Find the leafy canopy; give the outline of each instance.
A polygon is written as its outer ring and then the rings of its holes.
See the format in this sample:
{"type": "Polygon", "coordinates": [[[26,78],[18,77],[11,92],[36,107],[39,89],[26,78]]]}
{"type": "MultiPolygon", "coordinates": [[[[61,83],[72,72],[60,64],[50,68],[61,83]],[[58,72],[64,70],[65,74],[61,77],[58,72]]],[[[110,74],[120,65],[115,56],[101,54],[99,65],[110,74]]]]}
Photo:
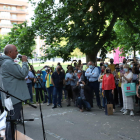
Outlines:
{"type": "Polygon", "coordinates": [[[8,44],[14,44],[17,48],[19,53],[23,55],[30,56],[28,57],[32,57],[32,51],[34,50],[35,42],[34,37],[35,39],[35,33],[33,29],[31,28],[33,27],[27,26],[27,22],[25,22],[21,24],[17,24],[13,25],[13,27],[9,33],[1,38],[0,36],[1,43],[0,41],[0,47],[2,51],[4,47],[8,44]]]}
{"type": "Polygon", "coordinates": [[[61,56],[65,61],[70,59],[70,55],[75,48],[79,48],[81,52],[82,52],[89,56],[90,59],[94,61],[96,58],[97,54],[100,49],[102,50],[102,55],[105,56],[104,54],[107,52],[106,48],[109,47],[113,48],[112,40],[116,40],[116,35],[113,29],[114,25],[118,19],[118,18],[125,21],[130,18],[134,18],[138,17],[140,3],[139,0],[102,0],[104,1],[98,0],[60,0],[59,4],[57,4],[52,0],[41,0],[35,10],[35,15],[33,19],[33,27],[41,38],[45,39],[47,46],[44,51],[46,57],[51,58],[57,56],[61,56]],[[61,48],[60,43],[63,39],[65,37],[67,43],[61,48]]]}

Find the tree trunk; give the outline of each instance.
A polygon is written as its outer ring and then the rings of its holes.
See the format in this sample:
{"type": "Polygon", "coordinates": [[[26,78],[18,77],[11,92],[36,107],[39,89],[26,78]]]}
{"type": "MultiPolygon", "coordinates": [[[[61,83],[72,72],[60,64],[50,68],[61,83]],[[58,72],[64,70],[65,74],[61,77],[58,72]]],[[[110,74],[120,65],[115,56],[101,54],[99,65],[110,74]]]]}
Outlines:
{"type": "Polygon", "coordinates": [[[134,53],[134,57],[136,57],[136,50],[134,45],[133,47],[134,53]]]}
{"type": "Polygon", "coordinates": [[[88,63],[90,61],[94,62],[95,63],[96,63],[97,55],[98,51],[97,53],[87,54],[86,55],[86,63],[88,63]]]}

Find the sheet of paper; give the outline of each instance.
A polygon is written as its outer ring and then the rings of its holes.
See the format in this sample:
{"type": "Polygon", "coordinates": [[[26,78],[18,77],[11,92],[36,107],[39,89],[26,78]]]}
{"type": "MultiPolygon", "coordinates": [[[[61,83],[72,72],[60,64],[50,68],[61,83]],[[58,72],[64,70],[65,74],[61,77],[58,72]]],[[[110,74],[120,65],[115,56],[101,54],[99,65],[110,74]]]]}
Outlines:
{"type": "Polygon", "coordinates": [[[7,128],[6,127],[6,121],[7,111],[4,111],[0,116],[0,130],[7,128]]]}

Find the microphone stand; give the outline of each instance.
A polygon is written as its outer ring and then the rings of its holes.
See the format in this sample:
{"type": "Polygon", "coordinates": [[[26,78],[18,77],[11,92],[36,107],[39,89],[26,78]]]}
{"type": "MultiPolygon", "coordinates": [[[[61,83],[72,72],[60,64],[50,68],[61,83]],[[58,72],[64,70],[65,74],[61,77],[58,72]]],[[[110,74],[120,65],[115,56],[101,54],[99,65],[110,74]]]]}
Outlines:
{"type": "MultiPolygon", "coordinates": [[[[44,125],[43,117],[41,103],[41,98],[39,93],[39,103],[40,113],[42,125],[43,136],[44,140],[47,140],[45,132],[44,125]]],[[[34,72],[33,74],[34,76],[37,80],[39,84],[44,91],[45,93],[44,87],[43,89],[42,85],[39,80],[35,74],[34,72]]],[[[28,61],[27,61],[29,66],[31,69],[32,70],[33,70],[32,67],[28,61]]],[[[48,99],[48,96],[47,97],[48,99]]]]}
{"type": "MultiPolygon", "coordinates": [[[[6,122],[10,122],[11,124],[12,139],[13,137],[14,139],[14,135],[15,135],[13,130],[14,130],[12,127],[13,127],[13,123],[16,121],[19,122],[23,122],[24,136],[25,134],[25,126],[24,121],[34,121],[34,119],[24,119],[23,112],[23,107],[22,110],[22,115],[23,119],[14,119],[16,120],[11,119],[11,117],[10,115],[10,119],[6,119],[6,122]]],[[[17,97],[11,94],[7,91],[7,92],[0,87],[0,91],[4,93],[8,96],[10,97],[10,96],[21,101],[22,102],[26,102],[17,97]]],[[[33,107],[33,108],[37,108],[37,107],[29,103],[26,103],[29,105],[33,107]]],[[[9,112],[10,112],[10,111],[9,110],[9,112]]]]}

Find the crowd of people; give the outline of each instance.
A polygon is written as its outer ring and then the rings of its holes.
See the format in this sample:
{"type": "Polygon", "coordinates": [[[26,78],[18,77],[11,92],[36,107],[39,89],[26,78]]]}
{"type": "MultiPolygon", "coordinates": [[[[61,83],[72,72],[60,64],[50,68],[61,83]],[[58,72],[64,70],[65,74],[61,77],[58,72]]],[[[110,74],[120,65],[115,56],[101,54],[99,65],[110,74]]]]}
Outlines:
{"type": "MultiPolygon", "coordinates": [[[[110,58],[110,63],[100,62],[100,66],[97,66],[97,64],[91,61],[87,63],[87,64],[84,70],[83,65],[80,59],[77,63],[75,60],[73,67],[72,64],[67,66],[67,71],[64,70],[60,63],[57,64],[56,68],[47,66],[44,66],[41,70],[35,71],[32,65],[28,74],[25,79],[29,92],[31,97],[29,101],[30,103],[34,103],[33,98],[35,94],[36,104],[41,103],[47,103],[47,107],[48,106],[52,105],[52,109],[59,107],[62,108],[62,103],[63,99],[67,99],[67,107],[71,106],[71,105],[79,108],[82,113],[85,110],[89,111],[93,108],[93,104],[94,98],[96,98],[96,102],[99,109],[105,110],[105,105],[109,103],[113,105],[113,112],[115,112],[115,106],[121,107],[121,112],[125,115],[130,113],[131,116],[134,116],[134,104],[138,106],[140,104],[139,97],[140,99],[139,88],[139,81],[140,65],[134,57],[133,63],[132,61],[130,65],[125,57],[122,64],[114,64],[114,60],[110,58]],[[130,83],[132,82],[136,84],[136,96],[126,96],[124,92],[124,83],[130,83]]],[[[2,113],[3,109],[1,102],[1,97],[0,100],[0,107],[2,113]]],[[[25,104],[28,103],[26,99],[25,104]]],[[[140,111],[136,112],[140,114],[140,111]]]]}

